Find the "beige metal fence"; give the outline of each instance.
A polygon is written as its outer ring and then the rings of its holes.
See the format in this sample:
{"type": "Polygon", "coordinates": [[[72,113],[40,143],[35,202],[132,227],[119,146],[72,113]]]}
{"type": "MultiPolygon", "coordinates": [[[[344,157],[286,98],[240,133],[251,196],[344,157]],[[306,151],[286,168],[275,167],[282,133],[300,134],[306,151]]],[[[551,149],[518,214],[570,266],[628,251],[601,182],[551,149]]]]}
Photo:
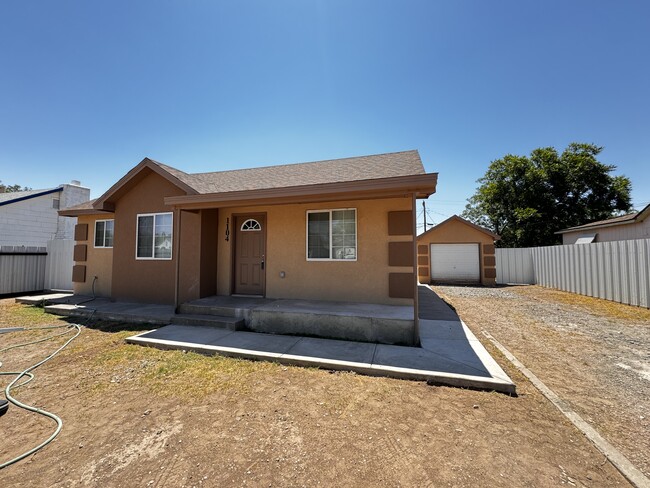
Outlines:
{"type": "Polygon", "coordinates": [[[44,289],[51,290],[72,290],[72,274],[73,258],[74,240],[70,239],[57,239],[47,242],[47,256],[45,270],[44,289]]]}
{"type": "Polygon", "coordinates": [[[586,244],[541,247],[518,249],[497,249],[497,283],[529,283],[632,305],[650,308],[650,239],[640,239],[586,244]]]}
{"type": "Polygon", "coordinates": [[[498,284],[535,284],[535,272],[532,257],[531,248],[498,248],[495,250],[496,266],[496,279],[498,284]]]}
{"type": "Polygon", "coordinates": [[[68,240],[58,239],[49,241],[45,247],[5,246],[0,247],[0,295],[27,292],[56,289],[61,290],[72,290],[72,273],[74,240],[68,240]]]}
{"type": "Polygon", "coordinates": [[[47,255],[45,247],[32,247],[2,246],[0,249],[0,295],[5,294],[33,291],[44,290],[45,264],[47,255]]]}

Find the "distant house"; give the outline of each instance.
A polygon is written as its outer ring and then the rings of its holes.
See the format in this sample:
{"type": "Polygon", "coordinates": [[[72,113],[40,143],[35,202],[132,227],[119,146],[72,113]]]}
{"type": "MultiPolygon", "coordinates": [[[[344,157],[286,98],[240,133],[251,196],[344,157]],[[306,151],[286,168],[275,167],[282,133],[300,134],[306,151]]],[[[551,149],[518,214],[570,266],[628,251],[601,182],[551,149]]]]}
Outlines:
{"type": "Polygon", "coordinates": [[[84,202],[89,200],[90,190],[81,186],[79,181],[74,181],[69,184],[63,184],[53,188],[4,193],[0,193],[0,246],[27,247],[46,247],[48,241],[55,239],[72,239],[77,218],[59,216],[58,210],[84,202]]]}
{"type": "Polygon", "coordinates": [[[453,216],[433,227],[417,237],[418,249],[418,275],[420,283],[479,283],[485,285],[494,285],[496,277],[495,243],[500,237],[489,230],[474,224],[454,214],[453,216]]]}
{"type": "Polygon", "coordinates": [[[578,244],[584,244],[594,242],[601,242],[650,238],[650,204],[640,211],[621,216],[590,223],[561,230],[555,234],[562,234],[563,245],[578,244]]]}
{"type": "MultiPolygon", "coordinates": [[[[114,300],[176,305],[177,309],[186,302],[212,296],[251,296],[275,299],[358,302],[399,306],[410,311],[411,325],[414,329],[417,281],[415,266],[415,198],[426,198],[436,191],[437,173],[426,174],[417,150],[394,153],[228,171],[189,174],[146,157],[98,199],[60,211],[61,215],[78,217],[73,278],[75,293],[109,297],[114,300]]],[[[370,319],[337,333],[342,338],[362,336],[373,326],[370,319]]],[[[296,333],[319,335],[313,320],[296,333]]]]}

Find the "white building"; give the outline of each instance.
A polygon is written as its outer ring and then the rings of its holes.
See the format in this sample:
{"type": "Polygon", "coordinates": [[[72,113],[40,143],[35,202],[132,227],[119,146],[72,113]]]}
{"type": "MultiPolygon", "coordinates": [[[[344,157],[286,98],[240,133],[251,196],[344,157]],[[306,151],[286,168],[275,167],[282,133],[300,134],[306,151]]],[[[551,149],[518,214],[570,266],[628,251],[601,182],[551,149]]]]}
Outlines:
{"type": "Polygon", "coordinates": [[[5,193],[0,193],[0,246],[46,247],[48,241],[56,239],[73,239],[76,218],[58,216],[58,208],[66,208],[89,200],[91,190],[81,186],[79,181],[73,181],[69,184],[63,184],[54,188],[5,193]]]}
{"type": "Polygon", "coordinates": [[[621,216],[599,221],[561,230],[555,233],[562,235],[564,245],[577,244],[584,244],[594,242],[600,242],[626,240],[641,239],[650,239],[650,204],[640,211],[621,216]]]}

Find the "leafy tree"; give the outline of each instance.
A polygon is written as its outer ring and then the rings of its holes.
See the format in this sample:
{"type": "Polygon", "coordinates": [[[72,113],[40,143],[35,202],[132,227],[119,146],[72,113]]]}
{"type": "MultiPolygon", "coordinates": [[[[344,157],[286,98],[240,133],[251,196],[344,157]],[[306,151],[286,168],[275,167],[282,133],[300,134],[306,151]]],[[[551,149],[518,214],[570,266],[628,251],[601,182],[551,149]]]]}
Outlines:
{"type": "Polygon", "coordinates": [[[480,185],[468,202],[462,216],[479,225],[489,228],[501,236],[500,247],[523,247],[558,244],[561,240],[554,232],[566,228],[608,218],[618,213],[631,211],[631,182],[627,177],[610,175],[616,166],[603,164],[596,158],[603,148],[592,144],[571,143],[560,155],[554,147],[538,148],[531,152],[530,156],[507,155],[491,163],[485,175],[477,181],[480,185]]]}
{"type": "Polygon", "coordinates": [[[23,187],[19,185],[4,185],[0,179],[0,193],[4,193],[17,192],[31,190],[31,188],[25,187],[23,187]]]}

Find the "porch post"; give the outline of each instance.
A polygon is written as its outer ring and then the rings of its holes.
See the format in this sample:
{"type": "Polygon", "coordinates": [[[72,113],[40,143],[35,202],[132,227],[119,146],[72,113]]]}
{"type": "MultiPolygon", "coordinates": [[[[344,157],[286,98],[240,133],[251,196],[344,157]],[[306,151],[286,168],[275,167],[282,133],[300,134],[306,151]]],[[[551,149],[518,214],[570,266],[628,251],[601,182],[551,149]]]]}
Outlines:
{"type": "Polygon", "coordinates": [[[413,282],[414,290],[414,339],[413,341],[415,345],[419,344],[419,328],[418,305],[418,291],[417,244],[417,230],[416,201],[416,194],[412,193],[412,230],[413,262],[413,274],[414,278],[413,282]]]}
{"type": "Polygon", "coordinates": [[[182,210],[175,208],[174,210],[176,226],[177,228],[174,234],[174,244],[176,260],[175,271],[175,287],[174,296],[175,308],[174,310],[176,314],[180,306],[179,299],[179,290],[180,270],[181,248],[180,244],[181,240],[180,238],[181,230],[181,218],[182,210]]]}

